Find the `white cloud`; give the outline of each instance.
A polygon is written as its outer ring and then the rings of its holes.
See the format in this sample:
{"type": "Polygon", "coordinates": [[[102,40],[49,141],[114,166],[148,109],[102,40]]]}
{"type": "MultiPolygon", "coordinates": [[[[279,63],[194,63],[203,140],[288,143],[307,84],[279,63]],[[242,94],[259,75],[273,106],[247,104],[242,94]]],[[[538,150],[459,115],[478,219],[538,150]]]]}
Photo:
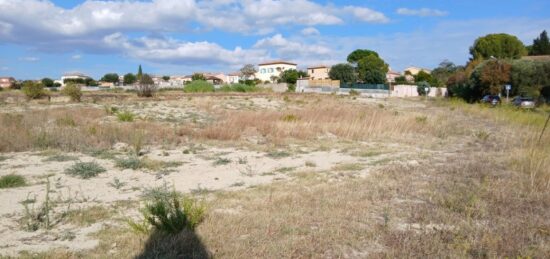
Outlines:
{"type": "Polygon", "coordinates": [[[82,58],[82,56],[77,54],[78,55],[74,55],[70,57],[74,60],[78,60],[82,58]]]}
{"type": "Polygon", "coordinates": [[[320,31],[313,27],[308,27],[301,30],[301,34],[305,36],[316,36],[320,35],[320,31]]]}
{"type": "Polygon", "coordinates": [[[416,9],[402,8],[398,8],[396,12],[401,15],[416,16],[426,17],[429,16],[447,16],[448,12],[440,10],[427,8],[416,9]]]}
{"type": "Polygon", "coordinates": [[[38,57],[22,57],[20,58],[19,59],[19,60],[29,62],[36,62],[40,60],[38,57]]]}
{"type": "Polygon", "coordinates": [[[3,66],[1,68],[0,66],[0,71],[5,71],[9,70],[9,67],[3,66]]]}
{"type": "Polygon", "coordinates": [[[345,11],[350,13],[358,19],[365,22],[374,23],[385,23],[389,22],[389,18],[386,17],[383,13],[367,8],[363,7],[351,6],[347,6],[343,8],[345,11]]]}
{"type": "Polygon", "coordinates": [[[115,33],[107,36],[102,40],[106,45],[119,50],[126,55],[135,58],[152,62],[188,65],[236,65],[246,63],[254,63],[267,58],[267,53],[263,50],[245,50],[238,46],[232,50],[226,49],[215,43],[205,41],[197,42],[187,42],[171,39],[143,37],[138,39],[132,40],[119,33],[115,33]]]}
{"type": "Polygon", "coordinates": [[[287,59],[296,60],[313,56],[320,58],[330,56],[331,52],[331,48],[321,44],[306,43],[297,41],[292,41],[285,38],[280,34],[276,34],[276,35],[258,40],[254,47],[254,48],[259,49],[263,49],[270,50],[275,53],[281,58],[287,59]]]}

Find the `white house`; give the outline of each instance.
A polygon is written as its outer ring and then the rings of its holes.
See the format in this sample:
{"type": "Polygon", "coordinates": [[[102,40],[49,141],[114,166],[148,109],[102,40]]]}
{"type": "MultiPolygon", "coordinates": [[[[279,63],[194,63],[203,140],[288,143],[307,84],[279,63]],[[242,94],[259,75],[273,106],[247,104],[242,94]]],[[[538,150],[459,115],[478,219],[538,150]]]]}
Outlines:
{"type": "Polygon", "coordinates": [[[315,80],[325,79],[329,79],[329,75],[330,67],[329,67],[325,65],[319,65],[315,66],[312,66],[307,68],[307,72],[310,79],[315,80]]]}
{"type": "Polygon", "coordinates": [[[240,80],[243,80],[243,77],[241,72],[236,72],[232,73],[229,73],[227,76],[227,83],[232,84],[239,83],[240,80]]]}
{"type": "Polygon", "coordinates": [[[291,69],[297,69],[297,64],[285,61],[274,61],[272,62],[268,62],[259,64],[258,67],[258,71],[255,76],[258,79],[262,81],[268,81],[273,82],[275,78],[279,78],[281,72],[291,69]]]}
{"type": "Polygon", "coordinates": [[[77,79],[85,80],[90,78],[92,78],[82,73],[77,72],[73,72],[71,73],[67,73],[62,76],[60,81],[55,80],[57,81],[55,82],[59,82],[63,88],[65,85],[65,81],[68,79],[79,80],[77,79]]]}

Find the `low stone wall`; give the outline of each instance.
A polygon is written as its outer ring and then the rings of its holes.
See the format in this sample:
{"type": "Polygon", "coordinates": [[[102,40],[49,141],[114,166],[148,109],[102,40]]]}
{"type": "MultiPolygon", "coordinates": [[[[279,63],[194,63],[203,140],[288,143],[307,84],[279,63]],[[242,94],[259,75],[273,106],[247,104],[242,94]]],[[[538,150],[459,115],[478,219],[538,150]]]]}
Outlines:
{"type": "MultiPolygon", "coordinates": [[[[394,85],[391,94],[392,97],[415,97],[419,96],[416,85],[394,85]]],[[[431,87],[428,96],[433,97],[442,97],[447,96],[448,93],[447,88],[441,88],[431,87]]]]}

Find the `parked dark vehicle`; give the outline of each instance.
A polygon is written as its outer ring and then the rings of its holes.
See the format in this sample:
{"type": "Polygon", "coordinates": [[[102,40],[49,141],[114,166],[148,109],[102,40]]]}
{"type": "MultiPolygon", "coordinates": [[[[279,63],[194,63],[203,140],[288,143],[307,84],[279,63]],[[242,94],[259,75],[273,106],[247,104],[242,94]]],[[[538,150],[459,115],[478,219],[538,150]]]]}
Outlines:
{"type": "Polygon", "coordinates": [[[501,103],[501,98],[497,95],[487,95],[483,97],[481,101],[483,103],[490,104],[494,106],[501,103]]]}
{"type": "Polygon", "coordinates": [[[513,99],[513,105],[520,108],[526,108],[528,109],[535,108],[536,103],[534,98],[532,97],[522,97],[518,96],[513,99]]]}

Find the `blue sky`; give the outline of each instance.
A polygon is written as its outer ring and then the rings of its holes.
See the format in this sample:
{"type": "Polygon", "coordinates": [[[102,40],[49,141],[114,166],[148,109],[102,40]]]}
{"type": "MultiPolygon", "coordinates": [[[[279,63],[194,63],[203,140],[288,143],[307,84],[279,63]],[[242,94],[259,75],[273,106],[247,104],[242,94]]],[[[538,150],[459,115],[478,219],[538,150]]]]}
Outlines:
{"type": "Polygon", "coordinates": [[[79,71],[97,78],[108,72],[124,73],[135,72],[139,64],[143,65],[145,72],[162,75],[183,75],[198,71],[233,72],[246,64],[278,59],[295,61],[301,69],[310,65],[343,63],[348,53],[358,48],[376,50],[393,69],[399,71],[410,65],[434,68],[444,59],[463,65],[469,58],[468,49],[477,37],[490,33],[511,33],[528,45],[541,31],[550,29],[550,1],[538,0],[477,1],[411,0],[323,1],[291,0],[215,0],[205,1],[183,0],[121,1],[27,0],[0,0],[0,76],[13,76],[19,79],[59,78],[63,73],[79,71]]]}

